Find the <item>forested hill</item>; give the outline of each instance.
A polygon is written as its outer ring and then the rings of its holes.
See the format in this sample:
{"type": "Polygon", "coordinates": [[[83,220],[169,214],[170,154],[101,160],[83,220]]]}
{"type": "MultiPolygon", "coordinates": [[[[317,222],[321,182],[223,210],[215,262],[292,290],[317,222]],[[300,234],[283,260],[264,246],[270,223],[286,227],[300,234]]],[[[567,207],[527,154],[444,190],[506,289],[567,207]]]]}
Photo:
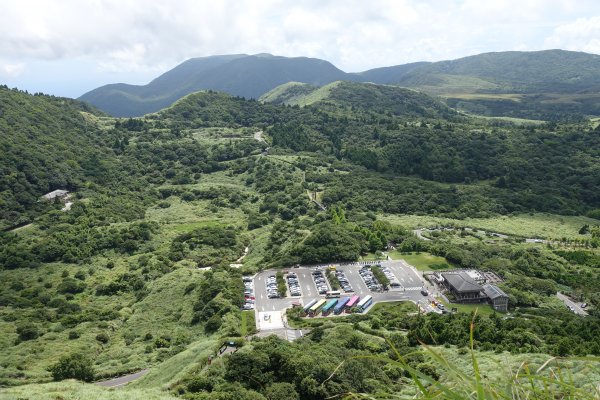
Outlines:
{"type": "MultiPolygon", "coordinates": [[[[459,115],[432,98],[410,90],[387,86],[343,82],[312,90],[307,96],[316,96],[316,101],[305,107],[282,106],[209,91],[189,95],[163,111],[135,120],[117,121],[81,111],[83,106],[76,102],[2,89],[1,94],[5,99],[0,123],[7,134],[1,138],[3,147],[2,170],[2,227],[8,227],[30,219],[36,212],[39,196],[55,188],[78,189],[89,183],[99,183],[114,191],[122,187],[122,179],[132,179],[131,186],[145,186],[144,182],[122,172],[131,168],[148,169],[130,157],[124,163],[122,155],[144,148],[128,142],[133,132],[171,132],[170,159],[178,160],[184,148],[191,146],[186,131],[215,127],[238,129],[243,127],[264,131],[274,148],[285,153],[310,152],[366,169],[366,175],[357,174],[351,185],[371,184],[378,181],[371,174],[409,177],[420,184],[418,191],[444,191],[444,195],[429,202],[419,201],[417,197],[394,192],[381,193],[363,203],[358,193],[366,193],[365,187],[356,187],[356,192],[347,191],[351,183],[329,182],[326,197],[327,202],[351,202],[357,207],[394,212],[424,212],[466,216],[475,213],[483,214],[522,211],[543,211],[567,214],[581,214],[600,206],[600,196],[596,188],[600,186],[598,128],[588,123],[532,126],[519,126],[493,121],[489,123],[459,115]],[[464,190],[447,189],[447,183],[464,185],[464,190]]],[[[214,162],[202,161],[201,152],[191,158],[211,170],[218,167],[214,162]]],[[[144,141],[158,140],[163,133],[144,134],[144,141]]],[[[191,161],[190,155],[181,157],[185,164],[191,161]]],[[[329,181],[334,176],[318,178],[329,181]]]]}
{"type": "MultiPolygon", "coordinates": [[[[419,197],[410,196],[403,198],[390,192],[382,193],[364,202],[370,208],[392,212],[456,212],[463,216],[473,213],[501,213],[530,210],[579,214],[600,206],[600,198],[596,188],[600,186],[599,161],[600,138],[594,125],[583,123],[579,124],[515,125],[500,121],[487,122],[459,115],[428,96],[401,88],[342,82],[314,90],[305,96],[315,101],[304,107],[284,107],[213,92],[203,92],[189,95],[171,107],[149,118],[166,119],[178,130],[218,126],[229,127],[252,126],[265,131],[275,148],[285,152],[315,152],[321,156],[332,157],[365,167],[372,172],[410,177],[443,183],[466,184],[467,191],[447,193],[444,201],[439,197],[428,205],[412,203],[419,197]],[[466,195],[474,205],[457,210],[457,196],[466,195]],[[403,102],[410,106],[402,109],[403,102]]],[[[362,185],[376,180],[361,181],[358,174],[353,182],[347,181],[341,186],[329,181],[326,196],[329,202],[356,201],[365,191],[362,185]],[[349,188],[356,184],[355,192],[349,188]]],[[[299,85],[286,85],[293,90],[299,85]]],[[[334,178],[319,177],[327,181],[334,178]]]]}
{"type": "Polygon", "coordinates": [[[26,219],[29,212],[44,205],[37,202],[44,193],[57,189],[74,190],[86,179],[96,177],[101,181],[103,170],[101,160],[106,158],[107,151],[102,137],[98,135],[94,120],[102,114],[85,103],[68,99],[38,94],[33,95],[1,86],[0,91],[0,144],[0,222],[0,229],[26,219]]]}
{"type": "Polygon", "coordinates": [[[349,75],[324,60],[303,57],[291,58],[274,56],[267,54],[239,55],[198,58],[189,60],[144,86],[127,85],[123,84],[108,85],[92,90],[79,98],[86,101],[115,116],[138,116],[159,110],[168,106],[181,97],[199,90],[211,89],[249,98],[257,98],[267,91],[286,82],[299,81],[319,85],[342,79],[348,79],[349,75]]]}

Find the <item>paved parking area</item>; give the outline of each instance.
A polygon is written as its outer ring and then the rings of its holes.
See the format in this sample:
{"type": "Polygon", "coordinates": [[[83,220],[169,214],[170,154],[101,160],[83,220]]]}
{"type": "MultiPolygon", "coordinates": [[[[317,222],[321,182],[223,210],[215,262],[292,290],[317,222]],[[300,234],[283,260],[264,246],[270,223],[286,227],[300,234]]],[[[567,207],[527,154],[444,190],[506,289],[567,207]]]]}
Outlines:
{"type": "Polygon", "coordinates": [[[268,271],[264,271],[256,275],[254,281],[256,304],[256,310],[259,312],[265,312],[281,310],[291,307],[292,303],[297,302],[304,304],[318,296],[318,292],[311,275],[313,269],[305,268],[294,268],[288,270],[291,272],[296,272],[301,291],[301,296],[289,296],[285,298],[276,298],[270,299],[267,297],[266,284],[266,278],[270,275],[274,274],[272,270],[268,271]]]}
{"type": "MultiPolygon", "coordinates": [[[[401,260],[396,261],[384,261],[377,263],[387,266],[397,278],[401,286],[384,292],[373,292],[369,290],[358,271],[365,263],[328,264],[334,266],[338,270],[344,272],[354,291],[347,296],[357,295],[362,298],[372,294],[374,303],[394,301],[412,301],[420,304],[426,312],[434,311],[429,304],[430,302],[427,297],[422,295],[420,291],[424,284],[421,276],[414,268],[401,260]]],[[[264,313],[271,314],[271,319],[275,318],[275,312],[279,312],[280,319],[285,309],[292,307],[292,303],[306,304],[316,298],[324,298],[325,296],[319,294],[311,273],[318,267],[299,267],[283,270],[296,273],[301,292],[301,296],[289,296],[285,298],[278,298],[268,299],[266,289],[266,280],[268,276],[274,274],[273,270],[263,271],[255,276],[254,283],[256,301],[257,325],[260,330],[280,330],[274,325],[263,323],[264,313]]],[[[346,296],[342,289],[342,296],[346,296]]],[[[323,271],[328,267],[323,266],[323,271]]]]}
{"type": "Polygon", "coordinates": [[[401,285],[402,289],[407,290],[420,290],[423,285],[423,281],[421,277],[414,267],[410,266],[409,264],[402,260],[396,261],[389,261],[384,264],[389,267],[398,279],[401,285]]]}

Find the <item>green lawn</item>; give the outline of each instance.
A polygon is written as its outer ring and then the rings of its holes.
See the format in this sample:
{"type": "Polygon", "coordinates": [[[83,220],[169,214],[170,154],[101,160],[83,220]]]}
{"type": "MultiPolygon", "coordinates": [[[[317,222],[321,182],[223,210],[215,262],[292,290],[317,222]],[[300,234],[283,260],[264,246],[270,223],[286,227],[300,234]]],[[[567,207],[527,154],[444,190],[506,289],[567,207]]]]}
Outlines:
{"type": "Polygon", "coordinates": [[[246,336],[246,335],[254,333],[256,330],[255,313],[252,309],[247,311],[242,311],[241,316],[241,332],[242,336],[246,336]]]}
{"type": "MultiPolygon", "coordinates": [[[[431,266],[435,264],[439,265],[444,264],[448,265],[448,268],[452,268],[452,267],[445,258],[437,256],[432,255],[428,253],[415,253],[403,254],[396,250],[388,253],[388,254],[393,260],[404,259],[408,264],[412,265],[421,271],[427,271],[432,270],[431,266]]],[[[439,268],[435,269],[439,271],[439,268]]]]}
{"type": "Polygon", "coordinates": [[[401,313],[416,313],[417,309],[417,305],[410,301],[395,301],[393,302],[381,302],[377,303],[371,307],[368,311],[368,315],[381,314],[388,312],[401,313]]]}
{"type": "Polygon", "coordinates": [[[479,304],[466,304],[448,303],[443,301],[439,301],[449,310],[453,309],[451,308],[456,308],[458,312],[462,313],[466,313],[470,314],[472,312],[477,309],[477,315],[491,315],[494,311],[492,307],[488,304],[481,303],[479,304]]]}

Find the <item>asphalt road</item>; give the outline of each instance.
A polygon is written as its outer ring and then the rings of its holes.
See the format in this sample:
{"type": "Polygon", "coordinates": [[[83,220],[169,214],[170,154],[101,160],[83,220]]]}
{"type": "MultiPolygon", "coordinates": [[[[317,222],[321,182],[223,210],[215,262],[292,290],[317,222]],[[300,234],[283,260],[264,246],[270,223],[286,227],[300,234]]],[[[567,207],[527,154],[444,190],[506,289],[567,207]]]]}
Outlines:
{"type": "Polygon", "coordinates": [[[113,387],[111,388],[123,386],[143,376],[149,372],[149,369],[145,369],[135,373],[104,381],[96,382],[97,385],[105,387],[113,387]]]}
{"type": "Polygon", "coordinates": [[[568,297],[560,293],[555,294],[559,300],[560,299],[567,307],[573,307],[574,312],[579,315],[583,316],[587,316],[588,314],[585,310],[580,307],[581,303],[575,302],[568,297]]]}

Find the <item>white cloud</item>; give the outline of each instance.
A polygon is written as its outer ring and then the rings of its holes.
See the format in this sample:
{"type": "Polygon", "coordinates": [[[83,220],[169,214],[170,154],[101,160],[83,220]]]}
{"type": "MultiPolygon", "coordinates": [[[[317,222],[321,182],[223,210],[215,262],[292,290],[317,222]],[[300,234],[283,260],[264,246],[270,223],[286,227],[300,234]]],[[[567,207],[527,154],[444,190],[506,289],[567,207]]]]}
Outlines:
{"type": "Polygon", "coordinates": [[[24,72],[25,68],[25,63],[5,63],[0,65],[0,77],[13,78],[20,76],[24,72]]]}
{"type": "Polygon", "coordinates": [[[580,18],[571,23],[561,25],[554,29],[553,34],[545,40],[545,45],[548,47],[587,52],[600,54],[600,15],[587,18],[580,18]]]}
{"type": "MultiPolygon", "coordinates": [[[[600,15],[597,0],[338,0],[178,0],[162,1],[140,0],[3,0],[0,4],[0,54],[5,64],[16,65],[26,63],[33,72],[35,63],[66,63],[79,61],[79,65],[93,65],[94,74],[69,75],[70,81],[85,80],[85,86],[94,85],[100,75],[104,76],[102,83],[124,81],[133,74],[149,79],[189,58],[218,54],[267,52],[287,56],[306,56],[326,59],[345,71],[358,71],[370,68],[423,60],[431,61],[456,58],[481,52],[520,49],[534,50],[551,47],[565,47],[600,53],[597,28],[600,23],[593,15],[600,15]]],[[[13,81],[19,85],[25,81],[13,81]]]]}

